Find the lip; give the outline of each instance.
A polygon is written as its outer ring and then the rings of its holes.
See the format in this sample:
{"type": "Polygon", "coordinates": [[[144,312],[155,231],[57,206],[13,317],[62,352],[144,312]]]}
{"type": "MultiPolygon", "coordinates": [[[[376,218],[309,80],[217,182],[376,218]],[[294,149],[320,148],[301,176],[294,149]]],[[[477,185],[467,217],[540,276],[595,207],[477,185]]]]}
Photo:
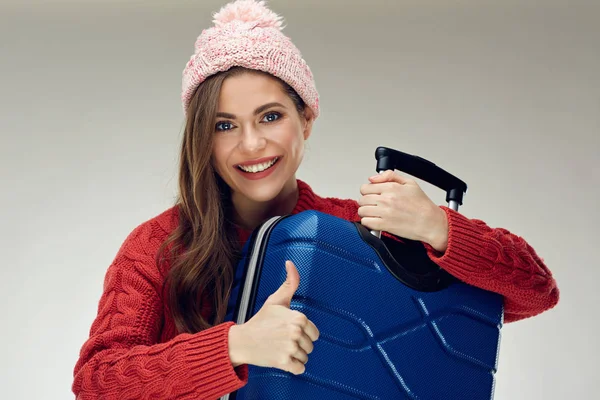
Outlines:
{"type": "Polygon", "coordinates": [[[264,157],[262,158],[249,161],[243,163],[235,164],[235,167],[240,166],[244,166],[246,167],[255,165],[270,161],[276,158],[281,158],[281,156],[272,156],[270,157],[264,157]]]}
{"type": "MultiPolygon", "coordinates": [[[[254,181],[266,178],[272,174],[278,169],[281,164],[282,157],[278,157],[277,162],[266,170],[256,173],[252,173],[246,172],[237,167],[238,163],[234,168],[238,174],[244,178],[250,181],[254,181]]],[[[255,164],[271,160],[276,157],[270,157],[254,160],[250,164],[246,163],[240,165],[255,165],[255,164]]]]}

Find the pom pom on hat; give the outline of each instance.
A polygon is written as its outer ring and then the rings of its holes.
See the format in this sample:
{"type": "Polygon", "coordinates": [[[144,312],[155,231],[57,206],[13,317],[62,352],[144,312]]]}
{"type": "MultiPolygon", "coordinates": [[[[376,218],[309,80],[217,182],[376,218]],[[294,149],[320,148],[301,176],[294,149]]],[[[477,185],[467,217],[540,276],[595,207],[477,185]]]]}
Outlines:
{"type": "Polygon", "coordinates": [[[312,110],[315,120],[319,114],[319,97],[312,73],[299,51],[289,38],[282,33],[283,18],[266,7],[265,1],[251,0],[235,0],[221,8],[221,10],[213,15],[214,26],[202,31],[194,45],[195,52],[190,58],[183,71],[181,97],[183,109],[186,116],[191,99],[199,85],[209,77],[219,72],[226,71],[235,66],[266,72],[282,80],[292,87],[312,110]]]}
{"type": "Polygon", "coordinates": [[[271,10],[267,8],[264,1],[248,0],[238,0],[224,6],[219,12],[214,14],[213,22],[220,27],[233,21],[237,21],[254,23],[258,26],[264,28],[271,27],[283,30],[282,23],[283,18],[271,10]]]}

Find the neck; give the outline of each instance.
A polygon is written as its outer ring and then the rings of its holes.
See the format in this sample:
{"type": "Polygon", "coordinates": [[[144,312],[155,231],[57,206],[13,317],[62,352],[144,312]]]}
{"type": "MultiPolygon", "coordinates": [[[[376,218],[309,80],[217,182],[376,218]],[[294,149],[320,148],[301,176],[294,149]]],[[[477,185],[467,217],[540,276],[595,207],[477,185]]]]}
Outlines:
{"type": "Polygon", "coordinates": [[[240,227],[247,230],[253,230],[266,220],[272,217],[277,216],[290,214],[294,209],[298,200],[299,192],[295,177],[287,183],[278,195],[272,200],[265,202],[256,202],[249,199],[238,196],[233,192],[232,198],[234,217],[234,222],[240,227]]]}

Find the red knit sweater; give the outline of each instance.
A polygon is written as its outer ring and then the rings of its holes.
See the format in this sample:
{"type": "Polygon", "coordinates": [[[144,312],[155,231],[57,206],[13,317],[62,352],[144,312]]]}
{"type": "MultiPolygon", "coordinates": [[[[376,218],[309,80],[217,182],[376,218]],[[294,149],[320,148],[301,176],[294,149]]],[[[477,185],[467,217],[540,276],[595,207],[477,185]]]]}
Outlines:
{"type": "MultiPolygon", "coordinates": [[[[81,349],[80,357],[74,369],[74,382],[72,388],[78,399],[214,399],[238,389],[247,382],[247,364],[233,368],[228,355],[228,331],[233,322],[224,323],[194,334],[177,334],[174,323],[160,294],[164,276],[155,265],[155,255],[160,245],[177,225],[177,209],[174,207],[139,226],[128,236],[107,271],[97,316],[91,327],[90,336],[81,349]]],[[[558,302],[559,292],[551,273],[533,249],[521,238],[501,228],[493,229],[480,220],[469,219],[448,207],[442,207],[447,213],[449,224],[449,243],[445,254],[440,254],[426,244],[430,258],[449,272],[465,282],[503,295],[505,299],[505,323],[536,315],[551,308],[558,302]]],[[[305,182],[298,180],[300,195],[293,214],[312,209],[354,221],[358,220],[357,201],[318,197],[305,182]]],[[[241,240],[246,240],[250,232],[240,231],[241,240]]]]}

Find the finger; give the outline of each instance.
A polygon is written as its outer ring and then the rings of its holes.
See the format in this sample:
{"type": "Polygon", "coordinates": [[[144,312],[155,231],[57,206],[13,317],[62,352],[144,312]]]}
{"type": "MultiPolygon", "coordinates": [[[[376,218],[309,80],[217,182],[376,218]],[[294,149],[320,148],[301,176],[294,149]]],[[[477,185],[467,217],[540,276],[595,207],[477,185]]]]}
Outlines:
{"type": "Polygon", "coordinates": [[[281,365],[280,369],[291,373],[297,375],[304,373],[306,368],[304,364],[300,361],[292,357],[288,357],[290,358],[285,360],[287,361],[281,365]]]}
{"type": "Polygon", "coordinates": [[[291,261],[286,261],[286,270],[287,274],[286,279],[276,292],[270,295],[264,304],[272,304],[281,305],[289,308],[291,303],[292,298],[299,285],[299,281],[300,277],[296,267],[291,261]]]}
{"type": "Polygon", "coordinates": [[[308,319],[305,314],[299,311],[295,310],[291,310],[290,312],[291,318],[290,323],[291,321],[292,327],[295,326],[299,328],[298,333],[305,329],[309,320],[308,319]]]}
{"type": "Polygon", "coordinates": [[[381,182],[365,184],[361,185],[360,191],[363,196],[370,195],[379,195],[394,188],[392,187],[398,183],[394,182],[389,182],[381,182]]]}
{"type": "Polygon", "coordinates": [[[378,231],[384,230],[382,224],[383,226],[383,220],[382,218],[372,217],[364,217],[362,218],[361,219],[361,224],[366,227],[372,230],[380,230],[378,231]]]}
{"type": "Polygon", "coordinates": [[[313,353],[312,352],[314,348],[314,345],[310,337],[304,332],[303,332],[302,336],[299,338],[298,343],[301,349],[307,354],[313,353]]]}
{"type": "Polygon", "coordinates": [[[315,324],[311,321],[307,320],[306,326],[304,327],[304,331],[307,335],[313,342],[319,339],[320,333],[318,329],[315,324]]]}
{"type": "Polygon", "coordinates": [[[394,170],[386,170],[370,177],[369,180],[372,182],[384,182],[392,180],[395,173],[394,170]]]}
{"type": "Polygon", "coordinates": [[[368,206],[370,205],[375,206],[378,204],[377,202],[380,197],[380,195],[371,194],[369,195],[361,196],[358,201],[359,206],[368,206]]]}
{"type": "Polygon", "coordinates": [[[382,208],[381,207],[373,206],[363,206],[358,208],[358,215],[361,217],[376,217],[380,218],[381,216],[381,212],[382,208]]]}
{"type": "Polygon", "coordinates": [[[399,174],[392,170],[388,170],[383,173],[369,177],[369,181],[373,183],[392,182],[396,182],[402,184],[411,184],[416,182],[409,178],[399,174]]]}
{"type": "Polygon", "coordinates": [[[293,358],[305,364],[308,362],[308,353],[301,348],[297,348],[299,349],[294,353],[292,355],[293,358]]]}
{"type": "Polygon", "coordinates": [[[365,184],[361,185],[360,189],[360,193],[364,196],[371,195],[378,195],[382,194],[383,190],[382,184],[376,184],[368,183],[370,184],[365,184]]]}

